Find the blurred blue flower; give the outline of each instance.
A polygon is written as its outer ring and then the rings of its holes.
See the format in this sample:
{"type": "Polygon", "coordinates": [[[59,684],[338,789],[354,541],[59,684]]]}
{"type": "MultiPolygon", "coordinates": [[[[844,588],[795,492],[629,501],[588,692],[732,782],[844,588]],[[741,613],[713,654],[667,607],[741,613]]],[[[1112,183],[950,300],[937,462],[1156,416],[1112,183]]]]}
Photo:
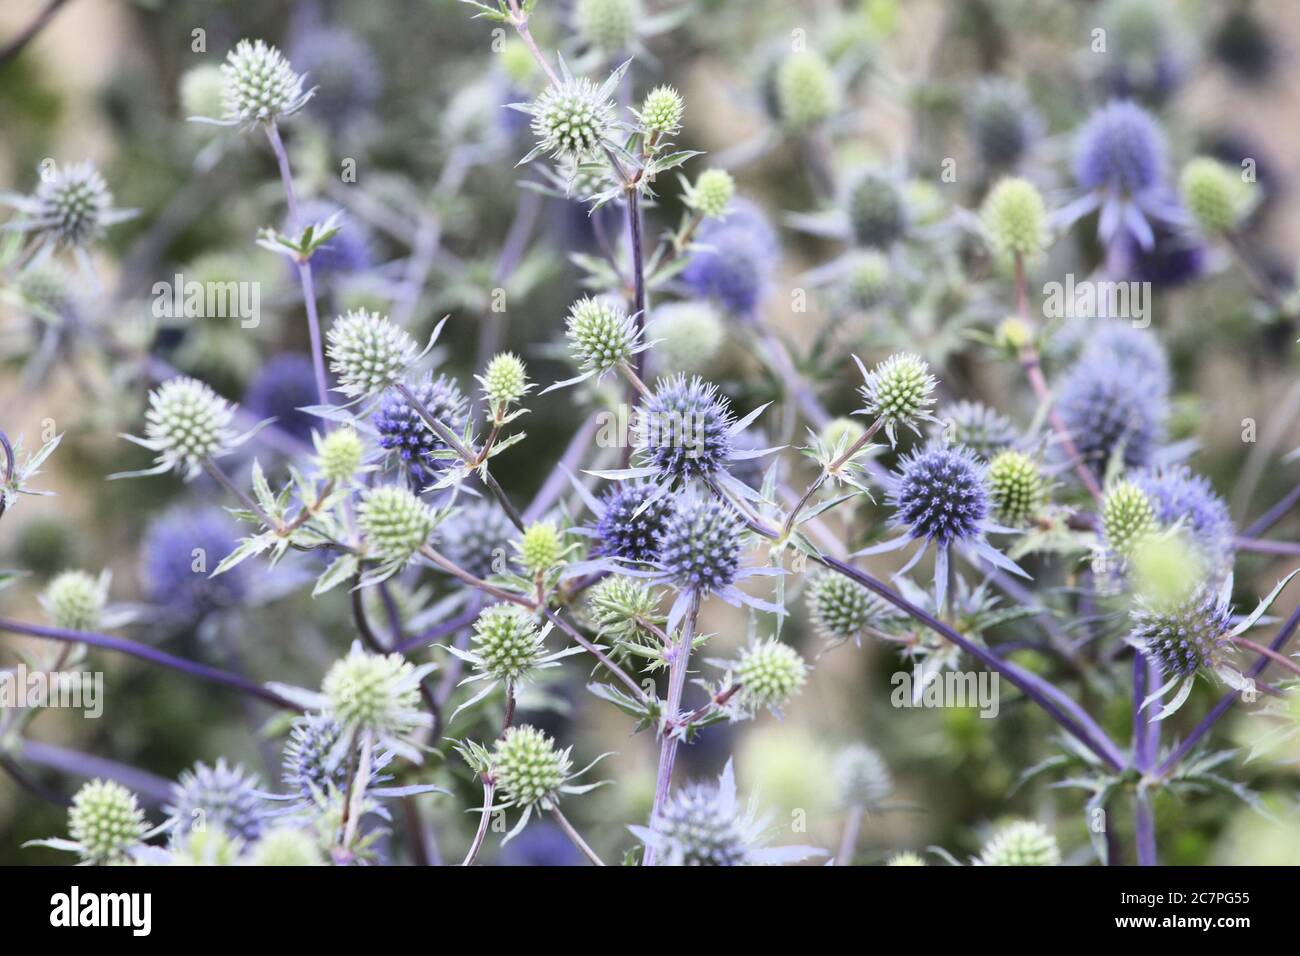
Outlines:
{"type": "Polygon", "coordinates": [[[183,620],[194,621],[212,612],[237,605],[248,594],[250,565],[241,564],[215,578],[209,575],[237,544],[239,530],[233,518],[217,506],[179,506],[150,521],[142,537],[140,574],[144,592],[148,599],[183,620]]]}
{"type": "Polygon", "coordinates": [[[249,383],[243,402],[245,408],[258,419],[275,418],[280,428],[304,440],[309,440],[313,430],[321,427],[320,419],[299,410],[304,407],[317,405],[319,401],[312,359],[301,353],[281,353],[266,361],[249,383]]]}
{"type": "Polygon", "coordinates": [[[766,292],[779,257],[779,245],[775,231],[759,208],[748,201],[735,199],[724,219],[705,219],[698,231],[690,260],[680,276],[683,283],[696,295],[715,299],[731,313],[744,317],[753,313],[766,292]]]}

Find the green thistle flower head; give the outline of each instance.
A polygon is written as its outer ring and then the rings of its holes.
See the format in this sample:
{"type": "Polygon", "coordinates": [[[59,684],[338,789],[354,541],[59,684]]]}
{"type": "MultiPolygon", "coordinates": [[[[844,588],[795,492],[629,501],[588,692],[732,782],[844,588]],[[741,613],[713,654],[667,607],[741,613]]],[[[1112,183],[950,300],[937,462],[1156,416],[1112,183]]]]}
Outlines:
{"type": "Polygon", "coordinates": [[[291,826],[280,826],[266,832],[252,849],[252,863],[256,866],[322,866],[327,863],[316,839],[308,830],[291,826]]]}
{"type": "Polygon", "coordinates": [[[494,408],[504,408],[519,401],[533,387],[528,382],[524,364],[514,353],[504,352],[496,355],[489,363],[483,375],[478,377],[488,404],[494,408]]]}
{"type": "Polygon", "coordinates": [[[978,862],[986,866],[1055,866],[1060,864],[1060,852],[1055,838],[1043,825],[1032,821],[1016,821],[999,830],[985,845],[981,852],[978,862]]]}
{"type": "Polygon", "coordinates": [[[385,561],[403,563],[410,560],[428,540],[435,526],[435,517],[431,508],[405,486],[383,485],[367,490],[357,508],[358,525],[366,541],[376,555],[385,561]]]}
{"type": "Polygon", "coordinates": [[[303,92],[303,77],[294,71],[278,49],[261,40],[251,41],[245,39],[238,42],[221,67],[225,81],[224,94],[225,117],[227,121],[241,123],[270,122],[288,117],[302,108],[312,94],[303,92]]]}
{"type": "Polygon", "coordinates": [[[59,323],[72,313],[76,300],[69,274],[52,259],[28,267],[18,274],[16,285],[19,295],[36,316],[46,321],[59,323]]]}
{"type": "Polygon", "coordinates": [[[86,161],[80,163],[57,166],[50,175],[43,177],[35,193],[42,229],[53,235],[59,243],[71,246],[83,246],[98,238],[115,217],[112,211],[113,197],[104,179],[92,162],[86,161]]]}
{"type": "Polygon", "coordinates": [[[577,0],[574,6],[574,24],[580,36],[595,48],[607,54],[614,54],[629,50],[636,38],[636,28],[642,17],[640,0],[577,0]]]}
{"type": "Polygon", "coordinates": [[[126,859],[130,850],[141,843],[147,830],[144,814],[138,805],[136,796],[118,783],[96,779],[83,785],[74,796],[68,815],[69,834],[80,847],[84,860],[97,863],[120,862],[126,859]]]}
{"type": "Polygon", "coordinates": [[[365,456],[365,445],[358,432],[351,427],[340,427],[331,431],[322,438],[316,438],[317,465],[323,478],[337,485],[349,484],[361,467],[365,456]]]}
{"type": "Polygon", "coordinates": [[[653,342],[654,369],[664,374],[701,372],[717,353],[725,336],[724,324],[717,310],[709,303],[697,301],[666,303],[657,307],[646,327],[646,340],[653,342]]]}
{"type": "Polygon", "coordinates": [[[645,635],[644,621],[660,624],[664,619],[659,610],[659,599],[649,585],[641,581],[621,575],[610,575],[593,586],[588,593],[587,609],[598,634],[625,640],[635,639],[645,635]]]}
{"type": "Polygon", "coordinates": [[[192,475],[197,473],[204,459],[218,456],[227,450],[235,436],[229,427],[234,413],[234,407],[198,379],[179,377],[166,381],[149,394],[149,408],[146,412],[146,446],[158,452],[160,463],[192,475]]]}
{"type": "Polygon", "coordinates": [[[532,106],[532,131],[539,141],[539,148],[557,159],[584,159],[601,147],[612,134],[614,127],[614,106],[588,78],[582,77],[563,81],[545,90],[532,106]]]}
{"type": "Polygon", "coordinates": [[[881,303],[888,293],[892,276],[892,270],[888,259],[882,254],[875,252],[867,252],[855,258],[847,277],[847,287],[850,299],[857,308],[865,310],[873,308],[881,303]]]}
{"type": "Polygon", "coordinates": [[[828,451],[837,456],[846,452],[866,433],[866,428],[855,419],[847,417],[839,417],[827,422],[818,436],[821,443],[828,451]]]}
{"type": "Polygon", "coordinates": [[[1248,209],[1248,186],[1234,170],[1215,160],[1207,158],[1195,158],[1185,166],[1180,177],[1180,187],[1184,203],[1199,227],[1206,235],[1215,236],[1230,232],[1238,226],[1248,209]]]}
{"type": "Polygon", "coordinates": [[[418,348],[408,333],[395,325],[385,316],[361,308],[337,318],[328,335],[327,353],[331,361],[331,368],[338,377],[340,390],[354,398],[378,393],[401,381],[418,355],[418,348]]]}
{"type": "Polygon", "coordinates": [[[571,305],[567,323],[567,336],[571,352],[584,372],[604,373],[630,361],[638,349],[639,334],[634,321],[622,308],[609,299],[584,297],[571,305]]]}
{"type": "Polygon", "coordinates": [[[496,679],[515,682],[529,675],[541,662],[545,654],[543,643],[544,635],[538,627],[535,617],[523,608],[510,603],[499,603],[485,609],[475,622],[471,642],[478,659],[476,666],[479,671],[496,679]]]}
{"type": "Polygon", "coordinates": [[[95,577],[81,570],[64,571],[56,576],[41,594],[39,600],[46,613],[57,627],[75,631],[94,631],[99,629],[103,610],[107,600],[107,577],[95,577]]]}
{"type": "Polygon", "coordinates": [[[1032,516],[1041,503],[1044,490],[1043,476],[1037,463],[1026,454],[1013,450],[1005,450],[995,456],[990,463],[988,479],[992,503],[996,520],[1009,527],[1020,527],[1032,516]]]}
{"type": "Polygon", "coordinates": [[[981,212],[981,218],[995,254],[1004,262],[1013,262],[1015,258],[1030,259],[1042,252],[1046,247],[1048,240],[1046,208],[1041,193],[1033,184],[1021,178],[1004,178],[996,184],[985,199],[981,212]]]}
{"type": "Polygon", "coordinates": [[[356,731],[373,733],[376,738],[401,738],[423,724],[419,688],[419,677],[414,666],[398,654],[370,654],[355,643],[349,654],[335,663],[326,674],[322,686],[328,716],[349,733],[356,731]]]}
{"type": "Polygon", "coordinates": [[[1153,505],[1144,491],[1131,481],[1119,481],[1107,490],[1102,504],[1102,524],[1104,536],[1110,550],[1116,554],[1125,557],[1130,556],[1139,542],[1157,528],[1153,505]]]}
{"type": "Polygon", "coordinates": [[[653,89],[645,98],[639,113],[642,129],[649,134],[674,135],[680,128],[684,112],[684,100],[675,88],[667,85],[662,85],[653,89]]]}
{"type": "Polygon", "coordinates": [[[819,574],[812,579],[807,595],[812,620],[817,631],[827,640],[838,643],[850,640],[858,641],[868,626],[879,626],[889,615],[888,607],[880,597],[860,584],[839,574],[827,572],[819,574]]]}
{"type": "Polygon", "coordinates": [[[789,129],[799,131],[830,118],[839,107],[840,93],[836,79],[828,63],[819,53],[812,51],[791,52],[780,64],[775,78],[776,103],[781,121],[789,129]]]}
{"type": "Polygon", "coordinates": [[[901,852],[891,857],[887,862],[887,866],[926,866],[924,860],[918,855],[912,852],[901,852]]]}
{"type": "Polygon", "coordinates": [[[519,540],[512,542],[516,552],[517,563],[530,575],[542,574],[555,568],[562,558],[565,551],[562,533],[554,523],[539,521],[527,526],[519,540]]]}
{"type": "Polygon", "coordinates": [[[886,432],[893,444],[897,426],[908,426],[914,429],[918,420],[930,417],[929,409],[934,403],[934,393],[937,383],[930,373],[928,364],[918,356],[908,353],[899,353],[879,364],[870,372],[865,374],[865,382],[859,391],[866,403],[865,412],[884,420],[886,432]]]}
{"type": "Polygon", "coordinates": [[[719,218],[725,215],[735,193],[734,179],[727,171],[720,169],[709,169],[701,173],[694,184],[687,189],[684,198],[685,204],[707,218],[719,218]]]}
{"type": "Polygon", "coordinates": [[[497,787],[510,805],[529,807],[538,803],[547,806],[554,801],[569,775],[571,764],[568,750],[558,751],[554,741],[539,730],[526,724],[508,729],[496,742],[491,763],[492,775],[497,787]]]}
{"type": "Polygon", "coordinates": [[[893,790],[893,780],[888,768],[880,754],[873,748],[864,744],[854,744],[841,751],[836,757],[832,771],[836,803],[843,808],[857,806],[873,809],[879,807],[893,790]]]}
{"type": "Polygon", "coordinates": [[[797,651],[780,640],[773,638],[750,646],[743,651],[735,669],[736,678],[742,685],[742,697],[751,704],[757,706],[779,707],[797,693],[805,681],[807,673],[807,665],[797,651]]]}
{"type": "Polygon", "coordinates": [[[892,179],[874,170],[869,169],[864,171],[852,185],[848,194],[847,209],[854,239],[859,246],[870,248],[886,248],[900,238],[907,229],[908,219],[907,207],[902,192],[892,179]]]}
{"type": "Polygon", "coordinates": [[[184,73],[179,83],[179,98],[184,115],[199,117],[218,117],[224,114],[225,106],[224,102],[226,83],[224,73],[220,66],[209,63],[194,67],[184,73]]]}

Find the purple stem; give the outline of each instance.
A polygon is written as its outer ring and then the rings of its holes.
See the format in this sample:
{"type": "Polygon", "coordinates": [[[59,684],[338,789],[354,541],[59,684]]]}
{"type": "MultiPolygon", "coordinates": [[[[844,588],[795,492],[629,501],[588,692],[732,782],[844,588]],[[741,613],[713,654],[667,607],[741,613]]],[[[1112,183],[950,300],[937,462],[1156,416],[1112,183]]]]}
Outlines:
{"type": "Polygon", "coordinates": [[[1245,538],[1256,538],[1270,529],[1290,511],[1300,499],[1300,484],[1297,484],[1280,500],[1271,508],[1242,531],[1241,536],[1245,538]]]}
{"type": "MultiPolygon", "coordinates": [[[[1161,763],[1155,772],[1157,776],[1163,777],[1169,774],[1208,732],[1219,719],[1241,697],[1238,691],[1229,691],[1223,695],[1211,710],[1172,753],[1161,763]]],[[[1300,624],[1300,607],[1297,607],[1287,619],[1269,646],[1273,651],[1279,651],[1284,647],[1300,624]]],[[[1253,678],[1262,673],[1271,661],[1262,654],[1246,675],[1253,678]]]]}
{"type": "Polygon", "coordinates": [[[87,645],[118,652],[188,674],[199,679],[230,687],[278,707],[300,712],[302,708],[266,687],[252,682],[234,674],[178,657],[134,641],[91,632],[74,631],[55,627],[24,623],[0,618],[0,630],[29,636],[87,645]]]}
{"type": "MultiPolygon", "coordinates": [[[[297,262],[297,269],[302,287],[307,316],[319,405],[330,405],[328,381],[325,371],[323,346],[310,260],[297,262]]],[[[275,155],[286,196],[290,225],[295,232],[301,229],[297,200],[287,154],[276,124],[272,121],[265,124],[266,134],[275,155]]]]}
{"type": "MultiPolygon", "coordinates": [[[[1152,668],[1145,654],[1135,653],[1133,665],[1133,761],[1137,770],[1144,776],[1149,772],[1154,761],[1158,744],[1159,723],[1150,721],[1142,705],[1147,695],[1148,683],[1152,676],[1152,668]]],[[[1140,780],[1134,795],[1135,827],[1138,863],[1142,866],[1156,865],[1155,822],[1150,796],[1140,780]]]]}
{"type": "Polygon", "coordinates": [[[86,779],[99,778],[114,780],[141,796],[149,803],[160,805],[171,798],[172,782],[146,771],[108,759],[47,743],[25,740],[21,745],[20,756],[27,762],[86,779]]]}

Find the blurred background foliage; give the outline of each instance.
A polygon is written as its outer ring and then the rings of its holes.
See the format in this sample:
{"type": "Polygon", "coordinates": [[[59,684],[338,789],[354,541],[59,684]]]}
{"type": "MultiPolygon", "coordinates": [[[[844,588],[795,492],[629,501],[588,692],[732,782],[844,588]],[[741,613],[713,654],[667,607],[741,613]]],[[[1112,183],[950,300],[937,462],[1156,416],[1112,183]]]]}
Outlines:
{"type": "MultiPolygon", "coordinates": [[[[141,209],[140,217],[111,231],[95,255],[101,274],[128,287],[105,320],[121,332],[142,323],[152,283],[174,275],[256,277],[262,284],[262,325],[162,329],[154,351],[239,400],[269,356],[308,348],[296,283],[280,261],[251,242],[283,212],[272,156],[259,136],[219,135],[185,123],[179,88],[188,69],[219,60],[239,37],[261,37],[280,46],[323,92],[286,130],[301,191],[331,199],[352,188],[435,229],[438,248],[420,298],[404,305],[417,340],[448,312],[444,369],[468,386],[480,363],[496,262],[519,206],[517,158],[528,150],[523,122],[500,107],[540,89],[528,63],[522,84],[499,61],[490,27],[457,0],[238,2],[71,0],[27,50],[0,69],[0,187],[29,192],[41,161],[95,159],[121,206],[141,209]],[[341,185],[339,168],[355,159],[357,183],[341,185]],[[215,148],[221,159],[196,170],[196,157],[215,148]],[[204,30],[206,53],[191,49],[195,29],[204,30]]],[[[631,74],[637,97],[657,82],[675,83],[688,102],[681,146],[724,156],[772,130],[764,99],[772,62],[798,33],[833,62],[849,93],[835,140],[835,164],[888,163],[952,205],[977,206],[987,185],[967,137],[962,108],[971,86],[985,74],[1009,75],[1025,87],[1057,144],[1117,88],[1117,72],[1157,50],[1177,65],[1177,76],[1135,90],[1160,115],[1179,161],[1201,152],[1256,159],[1269,198],[1246,236],[1261,271],[1290,286],[1300,248],[1299,157],[1300,32],[1289,2],[1064,3],[1035,0],[804,2],[781,0],[645,0],[648,9],[685,11],[676,27],[648,40],[631,74]],[[1090,30],[1104,22],[1137,51],[1090,52],[1090,30]],[[1120,13],[1146,7],[1157,12],[1123,34],[1120,13]],[[958,159],[956,183],[939,180],[945,158],[958,159]]],[[[837,748],[866,740],[883,753],[896,779],[895,809],[868,817],[859,846],[860,863],[937,843],[961,857],[975,852],[992,822],[1019,815],[1049,823],[1069,860],[1090,860],[1081,792],[1015,784],[1022,772],[1055,751],[1052,724],[1004,684],[1001,717],[981,721],[973,710],[894,710],[888,701],[898,658],[884,645],[831,651],[783,718],[713,728],[681,754],[686,776],[714,775],[734,751],[742,787],[758,786],[780,821],[807,819],[805,842],[834,848],[842,823],[825,783],[837,748]]],[[[69,343],[69,358],[30,378],[18,347],[0,370],[0,425],[32,443],[49,421],[66,436],[40,483],[59,497],[28,500],[0,523],[0,566],[26,569],[31,578],[0,596],[6,617],[38,619],[35,592],[62,567],[112,568],[114,601],[145,601],[139,546],[145,526],[176,500],[222,501],[205,480],[184,487],[171,476],[106,484],[104,474],[143,466],[149,456],[114,437],[139,422],[145,386],[117,387],[113,367],[87,337],[69,343]]],[[[1239,526],[1262,513],[1300,478],[1280,457],[1300,442],[1293,322],[1261,311],[1239,270],[1222,269],[1156,296],[1154,323],[1174,362],[1179,433],[1199,440],[1194,464],[1230,502],[1239,526]],[[1257,423],[1258,442],[1242,442],[1245,419],[1257,423]]],[[[36,719],[30,736],[136,766],[170,780],[195,760],[236,759],[274,779],[277,745],[260,746],[266,712],[224,691],[132,660],[94,653],[107,678],[106,713],[97,722],[54,711],[36,719]]],[[[345,593],[315,601],[264,579],[265,604],[228,607],[189,628],[135,631],[173,651],[256,675],[310,686],[355,636],[345,593]]],[[[600,774],[618,782],[573,803],[569,815],[609,859],[632,843],[624,827],[648,813],[656,758],[649,736],[628,737],[626,719],[582,691],[587,667],[579,658],[523,710],[529,719],[573,745],[580,764],[601,751],[617,751],[600,774]]],[[[1300,859],[1295,746],[1229,771],[1262,793],[1279,821],[1270,823],[1228,794],[1156,803],[1163,863],[1293,863],[1300,859]]],[[[526,256],[504,285],[510,303],[499,341],[522,354],[541,383],[567,376],[553,349],[581,277],[565,252],[593,248],[586,210],[548,197],[526,256]]],[[[323,282],[324,315],[366,303],[389,311],[402,295],[410,242],[368,222],[357,260],[323,282]]],[[[783,257],[763,317],[802,354],[827,316],[826,296],[812,294],[806,314],[789,307],[804,271],[835,256],[834,244],[782,228],[783,257]]],[[[571,390],[531,400],[527,440],[498,472],[510,494],[526,501],[545,478],[580,417],[571,390]]],[[[819,200],[797,143],[779,139],[734,170],[741,192],[773,216],[816,208],[819,200]]],[[[850,322],[822,391],[829,410],[840,415],[858,406],[846,352],[878,357],[894,346],[938,337],[919,310],[850,322]]],[[[471,834],[480,791],[453,755],[414,774],[455,791],[420,803],[443,855],[458,859],[471,834]]],[[[981,398],[1026,424],[1022,386],[990,355],[959,336],[940,373],[950,394],[981,398]]],[[[63,832],[63,812],[0,778],[0,864],[57,861],[49,851],[17,849],[22,840],[63,832]]],[[[706,371],[744,412],[782,393],[782,381],[755,362],[744,328],[736,326],[706,371]]],[[[543,822],[503,851],[490,839],[485,862],[575,862],[573,850],[543,822]]],[[[1237,598],[1251,605],[1296,559],[1246,554],[1237,561],[1237,598]]],[[[544,50],[573,46],[570,3],[541,0],[532,22],[544,50]]],[[[746,637],[745,617],[722,606],[708,608],[701,629],[717,633],[707,657],[727,657],[746,637]]],[[[1128,694],[1082,696],[1117,740],[1128,740],[1128,694]]],[[[1041,274],[1087,269],[1100,255],[1076,229],[1041,274]]],[[[1268,728],[1242,707],[1215,732],[1218,742],[1248,745],[1268,728]]],[[[1205,684],[1164,732],[1185,734],[1220,692],[1205,684]]],[[[44,4],[14,0],[0,8],[0,36],[11,37],[44,4]]],[[[783,635],[811,657],[821,649],[800,603],[783,635]]],[[[651,236],[677,223],[676,189],[649,213],[651,236]]],[[[802,441],[790,415],[770,412],[774,439],[802,441]]],[[[59,795],[75,790],[74,777],[36,768],[39,779],[59,795]]],[[[21,336],[27,318],[0,301],[0,330],[21,336]]],[[[1299,514],[1274,529],[1280,541],[1300,537],[1299,514]]],[[[1126,810],[1113,824],[1120,847],[1132,845],[1126,810]]],[[[868,528],[888,514],[863,506],[868,528]]]]}

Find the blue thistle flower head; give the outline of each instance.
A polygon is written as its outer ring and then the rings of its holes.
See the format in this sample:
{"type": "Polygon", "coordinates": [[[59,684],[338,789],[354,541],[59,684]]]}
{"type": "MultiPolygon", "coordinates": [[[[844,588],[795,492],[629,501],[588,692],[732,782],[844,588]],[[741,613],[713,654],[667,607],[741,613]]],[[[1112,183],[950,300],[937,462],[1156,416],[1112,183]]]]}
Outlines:
{"type": "MultiPolygon", "coordinates": [[[[282,780],[290,795],[301,805],[311,805],[321,796],[331,791],[344,792],[347,786],[348,756],[341,726],[327,716],[316,714],[297,718],[293,723],[282,756],[282,780]]],[[[386,778],[380,776],[382,770],[391,760],[391,753],[382,751],[374,755],[370,780],[374,783],[386,778]]]]}
{"type": "MultiPolygon", "coordinates": [[[[1208,267],[1208,250],[1204,241],[1192,231],[1157,218],[1150,221],[1154,241],[1145,247],[1139,239],[1130,233],[1121,235],[1115,260],[1115,277],[1138,282],[1149,282],[1156,287],[1170,288],[1182,286],[1201,277],[1208,267]]],[[[1168,203],[1169,208],[1176,208],[1172,199],[1168,203]]]]}
{"type": "Polygon", "coordinates": [[[1167,406],[1165,393],[1159,382],[1142,375],[1137,365],[1113,360],[1113,356],[1099,354],[1084,357],[1070,370],[1061,383],[1058,407],[1061,417],[1085,463],[1099,473],[1105,473],[1110,458],[1121,448],[1126,467],[1141,468],[1150,464],[1163,437],[1167,406]]]}
{"type": "Polygon", "coordinates": [[[184,771],[173,786],[170,805],[166,808],[172,828],[172,839],[181,844],[192,833],[221,828],[228,836],[251,842],[260,836],[269,814],[269,809],[256,775],[245,772],[241,766],[229,767],[222,758],[213,766],[197,762],[193,769],[184,771]]]}
{"type": "Polygon", "coordinates": [[[258,419],[275,418],[280,428],[304,440],[309,440],[318,420],[313,416],[298,409],[319,403],[313,364],[308,356],[298,353],[283,353],[270,358],[251,380],[244,398],[244,407],[258,419]]]}
{"type": "MultiPolygon", "coordinates": [[[[408,471],[413,488],[422,488],[428,485],[447,464],[447,460],[435,457],[436,453],[447,450],[447,446],[427,424],[413,405],[398,391],[390,390],[372,416],[372,422],[378,433],[381,447],[394,451],[408,471]]],[[[455,383],[443,375],[435,380],[429,373],[421,380],[409,383],[411,390],[433,417],[458,434],[465,428],[468,412],[468,401],[455,383]]]]}
{"type": "Polygon", "coordinates": [[[455,510],[437,529],[437,545],[440,551],[455,564],[479,578],[485,579],[506,569],[508,558],[512,551],[510,544],[517,532],[504,511],[492,501],[481,500],[468,502],[455,510]]]}
{"type": "Polygon", "coordinates": [[[1231,569],[1235,529],[1226,502],[1218,495],[1205,477],[1193,473],[1184,465],[1165,469],[1140,471],[1130,478],[1145,492],[1153,507],[1157,521],[1166,528],[1180,521],[1189,533],[1191,543],[1206,559],[1208,567],[1219,574],[1231,569]]]}
{"type": "Polygon", "coordinates": [[[735,420],[731,413],[729,401],[719,394],[717,387],[697,377],[689,379],[680,374],[659,383],[653,395],[639,407],[635,428],[636,447],[647,465],[655,467],[664,478],[675,479],[711,476],[723,469],[733,454],[735,420]]]}
{"type": "Polygon", "coordinates": [[[1135,376],[1159,393],[1166,394],[1170,386],[1171,376],[1168,356],[1153,330],[1135,328],[1129,322],[1118,320],[1101,320],[1093,329],[1081,356],[1082,360],[1099,364],[1121,365],[1130,368],[1135,376]]]}
{"type": "Polygon", "coordinates": [[[737,580],[740,570],[741,547],[744,524],[733,508],[711,497],[687,497],[676,502],[666,519],[659,539],[660,553],[659,562],[669,580],[684,592],[691,591],[704,595],[729,588],[737,580]]]}
{"type": "Polygon", "coordinates": [[[944,547],[951,542],[977,538],[982,535],[985,521],[989,513],[989,500],[985,465],[965,446],[932,445],[903,457],[899,473],[891,491],[891,500],[897,509],[897,520],[908,527],[911,538],[925,538],[944,547]]]}
{"type": "Polygon", "coordinates": [[[618,558],[635,563],[656,563],[659,555],[659,545],[665,525],[673,510],[671,498],[657,493],[657,486],[642,482],[617,484],[605,493],[600,502],[602,509],[592,531],[597,540],[593,553],[597,556],[618,558]]]}
{"type": "Polygon", "coordinates": [[[724,219],[707,218],[697,232],[697,241],[689,262],[681,274],[681,280],[697,296],[714,299],[730,312],[741,317],[752,314],[764,295],[779,255],[779,246],[775,231],[762,212],[750,202],[733,200],[724,219]]]}
{"type": "Polygon", "coordinates": [[[1171,605],[1139,603],[1131,613],[1131,640],[1155,661],[1166,678],[1188,677],[1203,669],[1213,669],[1219,664],[1222,649],[1230,643],[1226,636],[1231,629],[1231,607],[1223,590],[1202,585],[1184,599],[1171,605]]]}
{"type": "Polygon", "coordinates": [[[241,564],[214,578],[209,575],[237,544],[239,531],[233,519],[221,507],[207,506],[174,508],[153,520],[144,531],[141,550],[140,575],[145,595],[152,602],[166,608],[182,620],[194,621],[214,611],[238,605],[249,589],[249,565],[241,564]]]}
{"type": "Polygon", "coordinates": [[[356,34],[347,29],[330,27],[313,27],[296,36],[291,44],[290,61],[310,79],[315,88],[313,115],[337,132],[362,120],[381,94],[383,85],[382,69],[370,49],[356,34]]]}
{"type": "Polygon", "coordinates": [[[1076,180],[1086,190],[1107,190],[1126,195],[1136,195],[1162,185],[1165,156],[1165,143],[1163,134],[1155,119],[1145,110],[1131,101],[1118,100],[1093,113],[1080,131],[1076,147],[1074,171],[1076,180]]]}

